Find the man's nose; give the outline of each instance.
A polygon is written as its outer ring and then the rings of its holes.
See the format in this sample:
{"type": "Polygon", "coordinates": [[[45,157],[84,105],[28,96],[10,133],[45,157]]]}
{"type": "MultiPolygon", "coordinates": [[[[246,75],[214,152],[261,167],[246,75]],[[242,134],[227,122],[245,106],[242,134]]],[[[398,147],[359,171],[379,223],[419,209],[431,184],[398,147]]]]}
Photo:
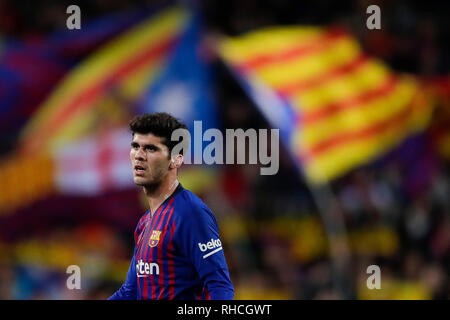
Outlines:
{"type": "Polygon", "coordinates": [[[139,148],[136,153],[135,155],[135,159],[140,160],[145,160],[145,153],[143,149],[141,148],[139,148]]]}

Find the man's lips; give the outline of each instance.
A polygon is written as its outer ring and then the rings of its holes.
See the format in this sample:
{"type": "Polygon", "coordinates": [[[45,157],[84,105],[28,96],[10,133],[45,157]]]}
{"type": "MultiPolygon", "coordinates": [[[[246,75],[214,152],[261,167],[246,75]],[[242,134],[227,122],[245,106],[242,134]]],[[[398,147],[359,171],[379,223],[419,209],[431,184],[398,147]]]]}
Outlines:
{"type": "Polygon", "coordinates": [[[146,168],[142,166],[138,165],[135,165],[134,168],[134,173],[137,175],[141,175],[145,174],[146,170],[146,168]]]}

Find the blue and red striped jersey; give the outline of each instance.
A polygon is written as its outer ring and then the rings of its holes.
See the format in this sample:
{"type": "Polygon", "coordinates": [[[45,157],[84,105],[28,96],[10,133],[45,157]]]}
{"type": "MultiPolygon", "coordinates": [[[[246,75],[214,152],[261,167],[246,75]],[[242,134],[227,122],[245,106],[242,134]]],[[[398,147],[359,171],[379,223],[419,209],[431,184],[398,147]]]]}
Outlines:
{"type": "Polygon", "coordinates": [[[148,211],[140,219],[134,232],[135,247],[134,252],[125,283],[108,299],[185,299],[189,300],[202,299],[234,299],[234,289],[230,278],[215,216],[202,200],[179,184],[175,191],[160,206],[153,215],[148,211]]]}

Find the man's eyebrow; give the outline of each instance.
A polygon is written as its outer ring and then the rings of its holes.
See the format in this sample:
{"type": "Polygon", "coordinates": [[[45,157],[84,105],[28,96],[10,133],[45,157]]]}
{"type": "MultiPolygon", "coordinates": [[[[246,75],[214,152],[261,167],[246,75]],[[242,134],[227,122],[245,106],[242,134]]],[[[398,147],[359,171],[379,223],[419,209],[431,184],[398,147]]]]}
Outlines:
{"type": "Polygon", "coordinates": [[[158,147],[154,144],[148,144],[144,145],[144,148],[152,148],[159,149],[159,147],[158,147]]]}
{"type": "MultiPolygon", "coordinates": [[[[149,148],[159,149],[159,147],[154,144],[147,144],[143,145],[143,147],[144,149],[149,148]]],[[[140,146],[138,142],[132,141],[131,144],[131,146],[140,146]]]]}

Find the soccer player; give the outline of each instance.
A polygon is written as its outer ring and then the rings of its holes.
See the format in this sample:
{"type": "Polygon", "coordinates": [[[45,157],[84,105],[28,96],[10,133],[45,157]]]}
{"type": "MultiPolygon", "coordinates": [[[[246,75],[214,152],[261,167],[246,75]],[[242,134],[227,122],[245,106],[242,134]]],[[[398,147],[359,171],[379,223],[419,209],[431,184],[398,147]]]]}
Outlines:
{"type": "Polygon", "coordinates": [[[133,134],[130,156],[135,184],[142,186],[150,208],[140,219],[134,232],[135,248],[125,283],[108,299],[216,299],[225,300],[234,298],[234,289],[230,279],[221,241],[217,222],[211,210],[195,195],[180,184],[177,179],[177,170],[183,163],[183,154],[171,155],[172,148],[179,142],[171,141],[172,132],[178,128],[186,129],[185,125],[167,113],[155,113],[136,116],[130,123],[130,128],[133,134]]]}

